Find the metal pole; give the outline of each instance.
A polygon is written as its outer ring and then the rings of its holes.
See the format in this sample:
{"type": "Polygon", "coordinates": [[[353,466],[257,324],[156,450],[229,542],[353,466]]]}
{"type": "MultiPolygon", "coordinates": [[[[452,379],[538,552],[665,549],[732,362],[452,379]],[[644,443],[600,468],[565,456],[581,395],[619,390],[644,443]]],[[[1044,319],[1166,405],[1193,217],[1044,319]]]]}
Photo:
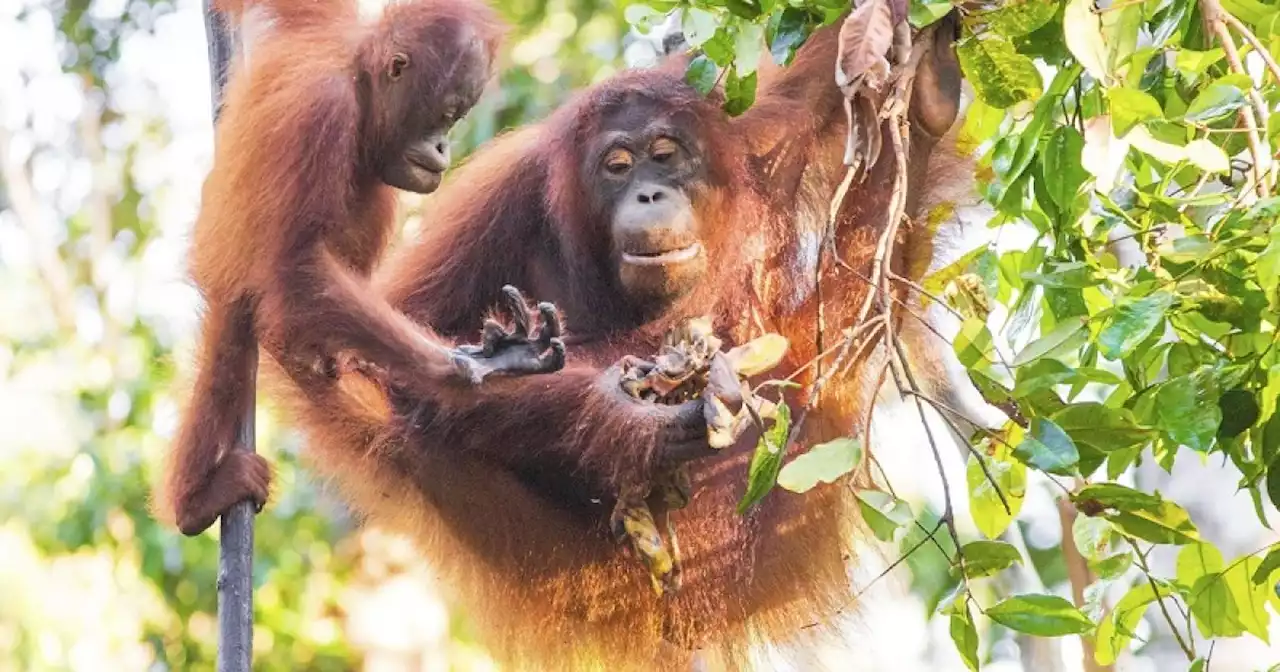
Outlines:
{"type": "MultiPolygon", "coordinates": [[[[254,508],[253,502],[245,501],[232,506],[220,519],[221,539],[217,585],[219,633],[217,656],[217,672],[250,672],[252,659],[254,508]]],[[[236,36],[225,15],[212,8],[210,0],[203,1],[211,80],[212,114],[215,127],[220,116],[224,91],[232,61],[236,53],[236,36]]],[[[257,350],[253,349],[250,375],[246,383],[250,387],[239,430],[240,449],[255,451],[255,425],[257,350]]]]}

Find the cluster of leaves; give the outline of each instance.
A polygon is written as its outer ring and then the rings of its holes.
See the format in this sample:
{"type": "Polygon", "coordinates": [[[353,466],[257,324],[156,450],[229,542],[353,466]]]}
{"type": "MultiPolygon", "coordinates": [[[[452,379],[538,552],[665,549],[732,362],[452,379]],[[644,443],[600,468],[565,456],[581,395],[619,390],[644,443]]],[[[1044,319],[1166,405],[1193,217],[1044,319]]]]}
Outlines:
{"type": "MultiPolygon", "coordinates": [[[[1280,323],[1280,241],[1275,224],[1280,201],[1270,196],[1273,133],[1256,138],[1262,152],[1250,151],[1245,115],[1267,116],[1280,96],[1274,76],[1257,83],[1237,66],[1239,53],[1280,47],[1269,31],[1278,10],[1239,17],[1240,33],[1213,28],[1227,11],[1214,0],[1145,0],[1098,11],[1089,0],[1028,0],[966,15],[957,54],[979,98],[968,111],[962,140],[978,150],[987,176],[984,195],[998,213],[989,226],[1019,225],[1035,231],[1032,245],[1002,254],[981,247],[931,278],[927,288],[968,298],[952,302],[965,319],[954,349],[985,398],[1014,418],[1000,431],[982,437],[970,459],[969,481],[975,521],[984,535],[997,536],[1015,513],[994,498],[996,485],[1016,491],[1015,475],[1028,469],[1076,481],[1068,494],[1079,510],[1073,537],[1100,582],[1090,588],[1098,596],[1111,582],[1133,580],[1132,563],[1144,578],[1096,624],[1085,618],[1082,633],[1092,633],[1097,662],[1108,665],[1124,649],[1147,606],[1166,598],[1185,605],[1205,639],[1253,634],[1266,641],[1269,615],[1262,607],[1280,574],[1256,553],[1224,566],[1219,552],[1201,540],[1187,512],[1173,501],[1115,483],[1141,461],[1152,461],[1168,471],[1182,451],[1229,460],[1242,475],[1239,487],[1252,495],[1260,523],[1268,526],[1263,501],[1280,502],[1280,354],[1275,347],[1280,323]],[[1177,578],[1151,576],[1142,543],[1183,546],[1177,578]],[[994,485],[981,476],[978,460],[996,467],[994,485]],[[996,343],[1017,353],[1004,361],[996,343]],[[993,303],[1008,317],[991,319],[993,303]]],[[[1196,656],[1193,641],[1171,618],[1169,624],[1190,659],[1196,656]]]]}
{"type": "MultiPolygon", "coordinates": [[[[972,522],[986,539],[964,543],[950,559],[956,590],[938,606],[966,663],[975,671],[981,664],[973,607],[1003,628],[1034,636],[1085,635],[1099,664],[1110,664],[1130,645],[1137,623],[1153,604],[1194,667],[1205,665],[1190,628],[1206,639],[1251,635],[1266,641],[1271,609],[1279,612],[1280,546],[1265,547],[1225,563],[1219,550],[1202,539],[1185,508],[1155,492],[1125,484],[1143,461],[1170,471],[1179,455],[1231,463],[1255,505],[1261,537],[1268,502],[1280,506],[1280,203],[1275,195],[1280,89],[1280,5],[1250,0],[1127,0],[1099,10],[1090,0],[1017,0],[995,3],[912,0],[907,18],[920,29],[957,10],[963,21],[956,55],[977,96],[965,115],[959,148],[978,156],[982,196],[997,213],[988,225],[1029,232],[1030,243],[1006,251],[983,245],[925,280],[926,301],[942,300],[963,321],[953,348],[979,392],[1010,419],[1001,429],[974,428],[966,477],[972,522]],[[1005,540],[1021,508],[1030,474],[1053,485],[1079,512],[1067,534],[1088,567],[1083,605],[1049,594],[1014,594],[982,607],[969,582],[998,575],[1024,559],[1024,553],[1005,540]],[[1164,546],[1180,547],[1175,577],[1152,574],[1146,556],[1164,546]],[[1105,593],[1131,586],[1114,606],[1103,602],[1105,593]],[[1240,64],[1251,58],[1264,67],[1251,76],[1240,64]]],[[[725,70],[726,109],[733,114],[750,105],[761,47],[785,66],[809,33],[849,8],[846,2],[693,1],[634,4],[627,15],[638,27],[652,24],[659,11],[679,11],[689,44],[702,52],[689,68],[688,79],[704,90],[717,85],[716,65],[725,70]]],[[[852,438],[825,444],[783,466],[779,448],[787,432],[776,427],[761,441],[769,469],[788,490],[803,491],[856,469],[863,455],[852,438]]],[[[878,538],[918,550],[929,537],[903,540],[904,533],[928,532],[903,501],[880,491],[859,493],[864,515],[878,538]]]]}
{"type": "Polygon", "coordinates": [[[679,12],[682,34],[689,47],[700,53],[690,61],[686,74],[688,81],[704,94],[711,92],[723,79],[724,109],[731,115],[740,114],[751,107],[755,100],[758,67],[766,47],[775,64],[787,66],[814,29],[833,23],[849,8],[849,0],[644,0],[628,5],[625,16],[628,22],[643,33],[662,23],[671,12],[679,12]]]}

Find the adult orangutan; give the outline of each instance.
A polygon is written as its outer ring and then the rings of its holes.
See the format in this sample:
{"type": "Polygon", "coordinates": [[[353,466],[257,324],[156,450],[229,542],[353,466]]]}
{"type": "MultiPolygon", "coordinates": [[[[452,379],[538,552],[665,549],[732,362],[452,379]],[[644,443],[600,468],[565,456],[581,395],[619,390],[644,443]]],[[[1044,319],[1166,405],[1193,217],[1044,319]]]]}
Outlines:
{"type": "MultiPolygon", "coordinates": [[[[832,81],[837,29],[816,32],[789,67],[762,71],[757,103],[734,120],[684,82],[682,62],[659,69],[626,72],[587,90],[539,124],[510,134],[481,150],[433,200],[435,222],[390,268],[384,287],[393,306],[446,334],[466,334],[479,327],[475,311],[496,301],[505,282],[526,287],[560,306],[572,329],[570,362],[554,375],[494,381],[477,393],[429,397],[393,387],[387,394],[355,377],[281,392],[306,429],[314,462],[371,521],[412,534],[500,662],[537,669],[645,669],[686,661],[695,648],[736,667],[751,642],[789,642],[818,632],[849,604],[851,507],[846,486],[821,487],[802,496],[776,491],[744,517],[737,514],[753,436],[711,459],[698,401],[671,407],[641,402],[620,391],[618,358],[653,353],[669,327],[693,316],[710,315],[718,332],[735,345],[766,331],[783,333],[793,345],[776,377],[799,371],[798,382],[810,384],[819,299],[814,280],[830,199],[844,171],[845,124],[840,91],[832,81]],[[621,484],[649,481],[658,470],[690,459],[694,498],[675,518],[684,557],[683,587],[660,598],[652,594],[646,570],[612,540],[607,523],[621,484]]],[[[948,32],[940,33],[923,59],[912,102],[911,177],[918,188],[932,149],[956,118],[960,80],[948,32]]],[[[865,273],[888,209],[894,164],[886,151],[840,212],[833,245],[845,262],[865,273]]],[[[848,433],[859,424],[878,384],[867,375],[833,380],[805,426],[801,447],[848,433]]],[[[865,280],[829,264],[821,284],[827,325],[849,325],[866,293],[865,280]]]]}
{"type": "Polygon", "coordinates": [[[487,81],[502,29],[492,9],[471,0],[412,0],[391,5],[376,25],[360,26],[354,0],[221,0],[221,8],[240,16],[250,4],[269,10],[277,27],[254,47],[248,70],[234,70],[217,134],[217,149],[191,248],[191,273],[206,302],[195,384],[157,497],[158,513],[187,534],[199,534],[232,505],[251,498],[261,507],[268,494],[270,471],[266,460],[251,452],[234,449],[238,423],[253,394],[254,355],[259,343],[293,377],[333,371],[347,361],[379,370],[420,395],[470,385],[493,373],[533,373],[556,370],[564,363],[557,317],[549,303],[540,308],[547,327],[529,339],[526,307],[517,292],[512,300],[520,321],[513,335],[495,325],[487,329],[483,349],[459,350],[396,311],[369,287],[368,278],[393,232],[395,188],[426,194],[435,190],[449,162],[448,131],[475,103],[487,81]]]}

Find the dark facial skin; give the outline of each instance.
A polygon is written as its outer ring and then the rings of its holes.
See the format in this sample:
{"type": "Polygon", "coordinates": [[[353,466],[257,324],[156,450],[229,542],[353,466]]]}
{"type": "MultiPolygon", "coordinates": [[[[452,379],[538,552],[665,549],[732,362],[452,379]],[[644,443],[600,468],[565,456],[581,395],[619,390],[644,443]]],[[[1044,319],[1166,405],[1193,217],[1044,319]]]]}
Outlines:
{"type": "Polygon", "coordinates": [[[387,185],[410,192],[428,194],[436,190],[451,161],[448,134],[456,121],[467,114],[477,101],[489,76],[489,58],[482,43],[466,34],[433,26],[412,45],[394,53],[381,76],[374,97],[375,113],[384,136],[391,140],[383,156],[387,157],[381,171],[381,179],[387,185]],[[433,53],[430,45],[456,44],[453,55],[433,53]]]}
{"type": "Polygon", "coordinates": [[[637,306],[658,313],[691,291],[706,274],[707,255],[701,240],[700,224],[692,204],[705,180],[705,170],[697,144],[678,119],[653,114],[658,111],[651,105],[633,104],[604,119],[604,124],[585,174],[594,176],[597,211],[610,221],[611,260],[622,290],[637,306]]]}

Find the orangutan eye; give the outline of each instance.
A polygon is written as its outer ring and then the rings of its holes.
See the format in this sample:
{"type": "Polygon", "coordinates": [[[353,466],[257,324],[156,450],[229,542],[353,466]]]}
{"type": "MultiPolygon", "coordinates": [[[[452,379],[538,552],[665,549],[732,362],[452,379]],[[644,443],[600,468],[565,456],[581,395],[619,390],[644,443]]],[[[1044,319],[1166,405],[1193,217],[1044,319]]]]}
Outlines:
{"type": "Polygon", "coordinates": [[[452,124],[457,120],[459,111],[457,105],[447,107],[442,116],[442,118],[445,124],[452,124]]]}
{"type": "Polygon", "coordinates": [[[678,144],[672,139],[665,137],[660,137],[652,143],[650,150],[651,158],[656,162],[663,163],[672,158],[676,153],[678,149],[678,144]]]}
{"type": "Polygon", "coordinates": [[[633,166],[633,158],[630,152],[624,149],[614,149],[609,152],[605,159],[605,167],[608,172],[615,175],[620,175],[625,173],[633,166]]]}
{"type": "Polygon", "coordinates": [[[404,70],[408,68],[409,64],[409,57],[405,54],[401,53],[397,53],[392,56],[389,72],[389,75],[392,80],[398,80],[403,74],[404,70]]]}

